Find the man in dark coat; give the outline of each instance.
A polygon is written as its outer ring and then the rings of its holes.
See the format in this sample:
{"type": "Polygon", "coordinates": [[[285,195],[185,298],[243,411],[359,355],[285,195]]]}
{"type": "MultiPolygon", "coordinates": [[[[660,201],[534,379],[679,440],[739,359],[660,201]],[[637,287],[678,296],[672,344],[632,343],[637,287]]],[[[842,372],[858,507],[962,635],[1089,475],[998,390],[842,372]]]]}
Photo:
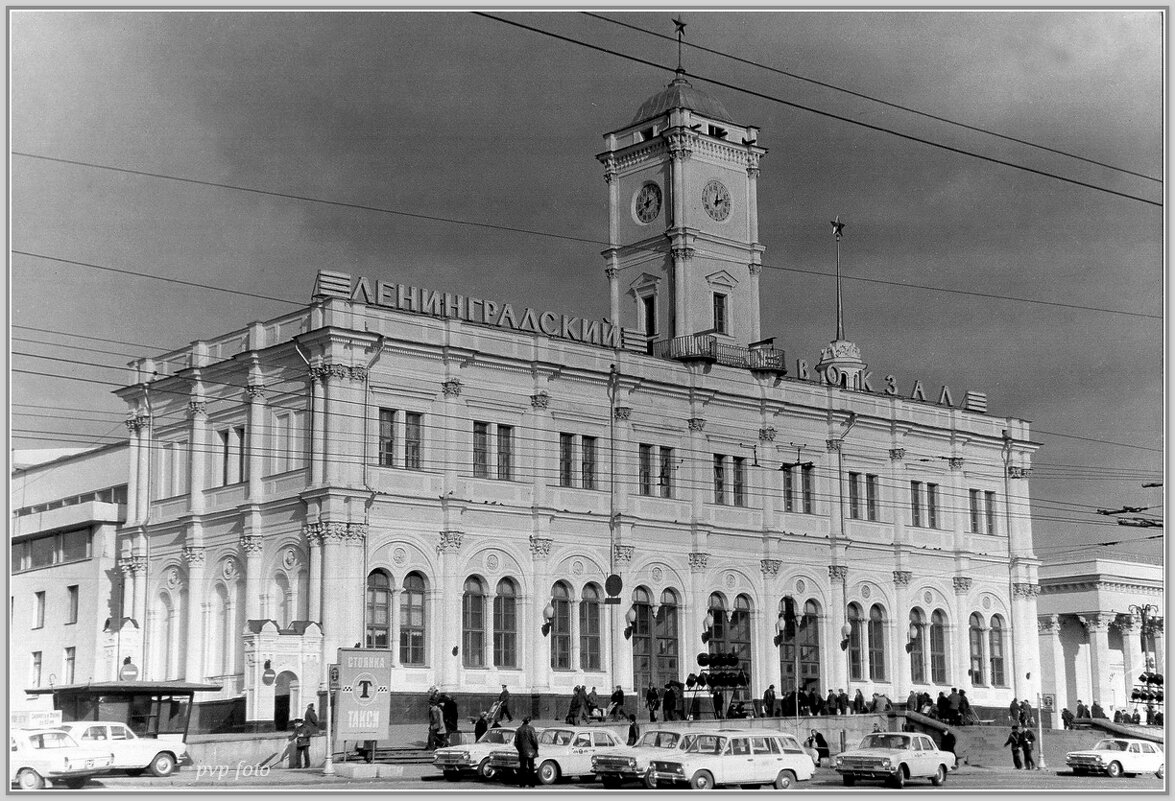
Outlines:
{"type": "Polygon", "coordinates": [[[954,754],[957,743],[956,738],[952,730],[948,728],[943,732],[941,740],[940,750],[954,754]]]}
{"type": "Polygon", "coordinates": [[[951,692],[947,698],[950,721],[952,724],[959,725],[961,718],[960,712],[961,708],[961,698],[957,689],[953,687],[951,692]]]}
{"type": "Polygon", "coordinates": [[[806,746],[817,750],[817,767],[826,759],[830,759],[830,752],[828,744],[826,740],[820,732],[815,729],[811,729],[810,736],[805,742],[806,746]]]}
{"type": "Polygon", "coordinates": [[[1073,728],[1074,714],[1066,707],[1062,709],[1061,716],[1063,724],[1063,728],[1067,730],[1073,728]]]}
{"type": "Polygon", "coordinates": [[[825,707],[827,714],[832,715],[838,714],[838,695],[831,687],[825,700],[825,707]]]}
{"type": "Polygon", "coordinates": [[[1076,718],[1078,719],[1089,718],[1090,716],[1088,709],[1084,704],[1082,700],[1078,698],[1076,710],[1076,718]]]}
{"type": "Polygon", "coordinates": [[[773,683],[764,691],[763,698],[763,702],[764,716],[769,717],[775,716],[775,707],[776,693],[773,683]]]}
{"type": "Polygon", "coordinates": [[[712,690],[712,696],[714,715],[716,719],[720,719],[724,718],[724,694],[722,689],[718,687],[714,687],[712,690]]]}
{"type": "Polygon", "coordinates": [[[498,700],[499,708],[497,718],[500,719],[504,717],[508,720],[512,722],[513,718],[509,708],[509,699],[510,695],[506,684],[502,684],[502,688],[498,700]]]}
{"type": "Polygon", "coordinates": [[[676,720],[676,714],[677,698],[675,689],[672,682],[667,682],[664,690],[662,699],[663,711],[663,718],[666,722],[676,720]]]}
{"type": "Polygon", "coordinates": [[[580,689],[578,685],[572,690],[571,699],[565,721],[569,725],[576,725],[580,712],[580,699],[579,695],[580,689]]]}
{"type": "Polygon", "coordinates": [[[617,685],[611,695],[611,701],[609,709],[609,717],[613,719],[624,719],[625,715],[623,707],[624,703],[624,693],[620,685],[617,685]]]}
{"type": "Polygon", "coordinates": [[[949,706],[949,702],[944,692],[940,691],[936,704],[936,709],[939,720],[945,722],[949,722],[949,717],[950,711],[949,706]]]}
{"type": "Polygon", "coordinates": [[[640,735],[639,727],[637,722],[637,718],[635,714],[630,714],[629,719],[630,723],[627,742],[627,746],[634,746],[638,742],[640,735]]]}
{"type": "Polygon", "coordinates": [[[515,734],[514,743],[519,755],[519,768],[518,775],[519,787],[536,787],[535,758],[538,753],[538,738],[528,715],[524,717],[515,734]]]}
{"type": "Polygon", "coordinates": [[[488,729],[489,725],[485,712],[482,711],[475,725],[474,733],[475,735],[475,740],[480,740],[488,729]]]}
{"type": "Polygon", "coordinates": [[[1026,697],[1020,703],[1020,722],[1022,726],[1029,727],[1033,726],[1032,708],[1026,697]]]}
{"type": "Polygon", "coordinates": [[[960,689],[959,693],[960,699],[960,725],[965,725],[969,723],[971,719],[971,707],[970,702],[966,695],[965,690],[960,689]]]}
{"type": "Polygon", "coordinates": [[[599,702],[595,687],[593,686],[586,697],[587,701],[587,709],[590,717],[595,718],[595,709],[599,708],[599,702]]]}
{"type": "Polygon", "coordinates": [[[1105,719],[1106,716],[1098,701],[1095,700],[1090,710],[1090,716],[1093,718],[1098,718],[1105,719]]]}
{"type": "Polygon", "coordinates": [[[1022,738],[1019,725],[1014,723],[1011,728],[1011,732],[1002,747],[1011,747],[1013,761],[1015,769],[1022,769],[1023,765],[1021,760],[1022,738]]]}
{"type": "Polygon", "coordinates": [[[444,724],[442,711],[439,705],[439,699],[435,697],[429,701],[428,720],[428,741],[427,750],[435,750],[436,748],[445,746],[444,737],[444,724]]]}
{"type": "Polygon", "coordinates": [[[303,717],[304,722],[310,727],[312,734],[317,733],[319,726],[319,720],[315,710],[315,704],[309,703],[303,717]]]}
{"type": "Polygon", "coordinates": [[[593,712],[593,707],[591,703],[585,687],[581,685],[578,689],[579,704],[578,711],[579,719],[589,722],[592,720],[593,712]]]}
{"type": "Polygon", "coordinates": [[[456,733],[459,729],[459,714],[457,705],[454,699],[446,694],[441,694],[439,703],[442,713],[442,717],[446,734],[446,738],[448,742],[452,742],[452,734],[456,733]]]}
{"type": "Polygon", "coordinates": [[[811,715],[820,715],[823,710],[823,701],[821,697],[814,688],[809,692],[808,699],[808,706],[811,715]]]}
{"type": "Polygon", "coordinates": [[[849,712],[849,696],[845,690],[841,689],[838,694],[837,701],[837,708],[840,715],[847,715],[849,712]]]}
{"type": "Polygon", "coordinates": [[[660,707],[661,703],[660,697],[655,687],[650,684],[646,692],[646,706],[649,710],[650,722],[656,722],[657,718],[657,711],[660,707]]]}
{"type": "Polygon", "coordinates": [[[914,690],[911,690],[906,703],[906,710],[915,712],[919,711],[918,696],[914,690]]]}
{"type": "Polygon", "coordinates": [[[1035,740],[1035,735],[1030,728],[1025,728],[1021,733],[1021,750],[1023,757],[1025,770],[1036,770],[1037,767],[1033,757],[1033,748],[1035,740]]]}
{"type": "Polygon", "coordinates": [[[288,764],[289,768],[310,768],[309,750],[310,746],[310,739],[313,732],[303,719],[296,719],[294,730],[291,736],[293,750],[288,764]]]}

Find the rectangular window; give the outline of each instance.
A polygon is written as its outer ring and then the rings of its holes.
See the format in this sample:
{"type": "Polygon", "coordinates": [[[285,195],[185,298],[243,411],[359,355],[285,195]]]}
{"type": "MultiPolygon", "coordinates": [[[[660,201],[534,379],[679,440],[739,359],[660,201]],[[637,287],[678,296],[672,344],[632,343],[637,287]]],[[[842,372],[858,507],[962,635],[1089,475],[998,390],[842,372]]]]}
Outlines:
{"type": "Polygon", "coordinates": [[[659,476],[660,496],[664,498],[673,498],[672,473],[673,467],[674,449],[670,448],[660,447],[660,471],[659,476]]]}
{"type": "Polygon", "coordinates": [[[656,306],[655,297],[651,295],[642,298],[644,326],[644,333],[649,337],[655,336],[657,330],[656,319],[656,306]]]}
{"type": "Polygon", "coordinates": [[[497,425],[497,479],[502,480],[512,480],[512,436],[513,426],[497,425]]]}
{"type": "Polygon", "coordinates": [[[596,486],[596,459],[597,437],[582,436],[581,441],[581,475],[583,488],[594,490],[596,486]]]}
{"type": "Polygon", "coordinates": [[[996,534],[996,493],[993,491],[985,491],[985,506],[987,529],[987,533],[992,535],[996,534]]]}
{"type": "Polygon", "coordinates": [[[489,424],[484,422],[474,422],[473,427],[473,476],[479,478],[489,478],[488,464],[489,454],[489,424]]]}
{"type": "Polygon", "coordinates": [[[56,535],[49,535],[36,538],[29,541],[31,556],[30,567],[35,568],[47,566],[57,563],[58,551],[56,545],[56,535]]]}
{"type": "Polygon", "coordinates": [[[860,473],[848,472],[848,479],[849,503],[849,518],[858,519],[861,517],[859,499],[859,486],[861,477],[860,473]]]}
{"type": "Polygon", "coordinates": [[[652,495],[652,473],[653,445],[641,443],[639,446],[639,494],[647,496],[652,495]]]}
{"type": "Polygon", "coordinates": [[[463,597],[463,666],[470,668],[485,668],[484,653],[485,627],[484,613],[485,609],[485,597],[481,594],[473,595],[467,592],[463,597]]]}
{"type": "Polygon", "coordinates": [[[580,669],[590,671],[598,671],[601,667],[600,605],[596,601],[584,600],[579,603],[580,644],[579,665],[580,669]]]}
{"type": "Polygon", "coordinates": [[[813,514],[813,487],[814,465],[810,464],[806,464],[801,468],[802,488],[802,505],[803,513],[808,514],[813,514]]]}
{"type": "Polygon", "coordinates": [[[783,490],[784,512],[795,512],[794,485],[794,479],[793,466],[787,465],[782,468],[783,476],[783,490]]]}
{"type": "Polygon", "coordinates": [[[378,465],[386,467],[395,467],[395,442],[396,414],[395,410],[380,408],[379,413],[379,448],[378,465]]]}
{"type": "Polygon", "coordinates": [[[867,519],[871,521],[878,521],[878,492],[879,476],[872,474],[866,474],[866,495],[867,519]]]}
{"type": "Polygon", "coordinates": [[[745,457],[732,457],[732,483],[733,505],[742,507],[746,505],[745,489],[746,481],[746,470],[745,457]]]}
{"type": "Polygon", "coordinates": [[[719,455],[713,455],[713,461],[714,483],[714,504],[725,504],[725,456],[719,455]]]}
{"type": "Polygon", "coordinates": [[[34,651],[31,655],[31,661],[30,684],[33,687],[41,687],[42,662],[42,651],[34,651]]]}
{"type": "MultiPolygon", "coordinates": [[[[494,665],[498,667],[516,667],[516,600],[513,594],[499,595],[494,597],[494,631],[493,635],[494,647],[494,665]]],[[[503,585],[499,584],[499,592],[503,585]]]]}
{"type": "MultiPolygon", "coordinates": [[[[278,474],[301,468],[304,448],[303,441],[304,413],[300,411],[291,411],[274,414],[272,443],[269,469],[271,474],[278,474]]],[[[382,414],[384,410],[380,410],[382,424],[382,414]]]]}
{"type": "Polygon", "coordinates": [[[922,526],[921,517],[921,482],[915,481],[911,481],[910,487],[911,489],[911,524],[914,528],[922,526]]]}
{"type": "Polygon", "coordinates": [[[63,669],[63,676],[62,683],[67,685],[73,683],[75,677],[76,647],[70,647],[64,648],[63,669]]]}
{"type": "Polygon", "coordinates": [[[560,456],[559,475],[559,484],[563,487],[569,487],[573,486],[574,435],[566,433],[560,433],[559,438],[559,452],[560,456]]]}
{"type": "Polygon", "coordinates": [[[33,623],[32,628],[37,629],[44,627],[45,601],[45,591],[36,591],[34,595],[33,623]]]}
{"type": "Polygon", "coordinates": [[[716,333],[727,334],[727,296],[724,294],[714,293],[713,299],[714,329],[716,333]]]}
{"type": "Polygon", "coordinates": [[[970,520],[970,531],[978,533],[982,531],[981,526],[980,493],[979,489],[969,489],[970,520]]]}
{"type": "Polygon", "coordinates": [[[66,624],[76,624],[78,619],[78,609],[79,589],[79,585],[69,585],[67,588],[67,597],[66,624]]]}
{"type": "Polygon", "coordinates": [[[423,415],[419,412],[405,412],[405,424],[404,443],[405,449],[404,468],[418,470],[422,468],[423,426],[423,415]]]}
{"type": "Polygon", "coordinates": [[[221,470],[219,472],[220,485],[225,486],[245,481],[247,477],[246,470],[245,426],[235,426],[218,432],[220,443],[221,470]]]}
{"type": "Polygon", "coordinates": [[[91,554],[90,545],[91,533],[89,529],[79,529],[61,533],[61,562],[79,561],[89,558],[91,554]]]}
{"type": "Polygon", "coordinates": [[[926,485],[927,517],[927,526],[930,528],[938,528],[937,505],[937,495],[938,485],[929,483],[926,485]]]}

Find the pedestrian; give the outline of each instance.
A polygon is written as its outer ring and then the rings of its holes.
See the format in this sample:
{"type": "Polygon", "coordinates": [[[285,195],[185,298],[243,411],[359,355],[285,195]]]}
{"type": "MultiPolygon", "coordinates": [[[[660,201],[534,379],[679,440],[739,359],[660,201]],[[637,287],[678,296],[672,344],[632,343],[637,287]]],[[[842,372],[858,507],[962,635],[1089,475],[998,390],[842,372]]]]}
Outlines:
{"type": "Polygon", "coordinates": [[[879,723],[874,722],[873,726],[872,733],[880,733],[881,729],[879,723]]]}
{"type": "Polygon", "coordinates": [[[823,760],[830,758],[830,750],[827,741],[819,731],[815,729],[811,729],[809,738],[805,741],[805,745],[816,750],[817,754],[817,760],[816,765],[819,766],[823,760]]]}
{"type": "Polygon", "coordinates": [[[941,750],[955,754],[955,750],[957,743],[956,736],[950,728],[947,728],[942,735],[940,748],[941,750]]]}
{"type": "Polygon", "coordinates": [[[623,707],[624,703],[624,693],[620,685],[617,685],[611,695],[611,701],[608,714],[609,719],[618,719],[623,720],[625,715],[623,707]]]}
{"type": "Polygon", "coordinates": [[[459,710],[456,702],[450,695],[442,694],[440,702],[447,743],[453,742],[452,735],[459,731],[459,710]]]}
{"type": "Polygon", "coordinates": [[[630,724],[629,727],[627,746],[633,746],[638,742],[640,734],[637,718],[635,714],[630,714],[629,719],[630,724]]]}
{"type": "Polygon", "coordinates": [[[847,692],[843,689],[838,689],[837,704],[838,714],[843,715],[848,715],[850,704],[847,692]]]}
{"type": "Polygon", "coordinates": [[[771,717],[775,716],[775,707],[776,693],[773,683],[764,691],[763,698],[764,716],[771,717]]]}
{"type": "Polygon", "coordinates": [[[676,691],[671,681],[666,683],[662,698],[663,716],[664,721],[668,722],[676,719],[676,706],[677,702],[676,691]]]}
{"type": "Polygon", "coordinates": [[[822,714],[823,709],[823,701],[821,697],[814,688],[808,693],[808,705],[810,712],[813,716],[822,714]]]}
{"type": "Polygon", "coordinates": [[[956,725],[960,724],[961,716],[961,697],[957,688],[952,687],[951,693],[947,696],[949,723],[956,725]]]}
{"type": "Polygon", "coordinates": [[[1131,720],[1132,724],[1136,725],[1140,725],[1141,717],[1139,711],[1137,707],[1135,707],[1131,720]]]}
{"type": "Polygon", "coordinates": [[[919,711],[918,696],[915,690],[911,690],[906,703],[906,711],[915,712],[919,711]]]}
{"type": "Polygon", "coordinates": [[[1155,725],[1155,710],[1153,704],[1148,703],[1146,709],[1146,726],[1155,725]]]}
{"type": "Polygon", "coordinates": [[[718,687],[712,687],[712,696],[714,715],[716,719],[722,719],[724,716],[724,697],[723,690],[718,687]]]}
{"type": "Polygon", "coordinates": [[[512,722],[513,718],[509,708],[509,699],[510,695],[506,684],[502,684],[498,699],[499,707],[497,717],[499,720],[503,717],[512,722]]]}
{"type": "Polygon", "coordinates": [[[960,689],[959,693],[960,697],[960,724],[965,725],[971,722],[971,707],[969,699],[967,698],[965,690],[960,689]]]}
{"type": "Polygon", "coordinates": [[[1095,700],[1090,710],[1090,714],[1091,718],[1100,719],[1105,719],[1106,716],[1098,701],[1095,700]]]}
{"type": "Polygon", "coordinates": [[[1034,724],[1031,705],[1027,699],[1027,697],[1020,702],[1020,711],[1021,725],[1027,727],[1031,728],[1034,724]]]}
{"type": "Polygon", "coordinates": [[[447,745],[444,739],[444,727],[443,714],[439,702],[439,698],[434,697],[429,701],[428,719],[429,723],[428,728],[428,739],[427,750],[434,750],[439,747],[447,745]]]}
{"type": "Polygon", "coordinates": [[[524,716],[521,724],[515,732],[514,743],[519,755],[519,766],[518,777],[519,787],[536,787],[535,764],[535,758],[538,753],[538,739],[529,716],[524,716]]]}
{"type": "Polygon", "coordinates": [[[310,727],[312,735],[313,734],[317,733],[319,728],[319,720],[315,710],[315,706],[314,703],[309,703],[303,716],[303,721],[310,727]]]}
{"type": "Polygon", "coordinates": [[[1018,724],[1013,724],[1011,728],[1011,733],[1003,745],[1003,747],[1011,747],[1013,761],[1015,769],[1022,769],[1021,753],[1022,743],[1022,738],[1018,724]]]}
{"type": "Polygon", "coordinates": [[[825,709],[827,710],[827,714],[832,715],[838,714],[838,695],[834,690],[830,688],[828,695],[825,701],[825,709]]]}
{"type": "Polygon", "coordinates": [[[866,702],[862,691],[858,688],[855,693],[852,705],[852,711],[856,714],[863,714],[866,710],[866,702]]]}
{"type": "Polygon", "coordinates": [[[1123,715],[1121,710],[1115,709],[1113,715],[1113,722],[1120,725],[1123,721],[1123,715]]]}
{"type": "Polygon", "coordinates": [[[482,711],[479,716],[474,728],[475,740],[479,742],[489,727],[486,712],[482,711]]]}
{"type": "Polygon", "coordinates": [[[656,722],[657,718],[657,711],[660,707],[661,703],[660,697],[655,687],[650,684],[646,692],[646,706],[649,710],[650,722],[656,722]]]}
{"type": "Polygon", "coordinates": [[[596,711],[599,707],[598,697],[596,692],[596,688],[593,686],[589,694],[587,695],[588,709],[589,716],[594,718],[596,715],[596,711]]]}
{"type": "Polygon", "coordinates": [[[1021,724],[1020,715],[1020,707],[1017,699],[1013,698],[1009,706],[1009,722],[1012,724],[1021,724]]]}
{"type": "Polygon", "coordinates": [[[578,687],[578,697],[579,701],[578,712],[578,718],[583,721],[591,723],[593,712],[587,693],[586,688],[582,685],[578,687]]]}
{"type": "Polygon", "coordinates": [[[1084,704],[1082,700],[1078,698],[1076,709],[1076,718],[1079,719],[1089,718],[1090,717],[1088,709],[1084,704]]]}
{"type": "Polygon", "coordinates": [[[1021,749],[1023,756],[1025,770],[1036,770],[1037,767],[1033,757],[1033,748],[1035,740],[1035,735],[1031,728],[1025,728],[1021,734],[1021,749]]]}
{"type": "Polygon", "coordinates": [[[949,701],[946,696],[944,691],[940,691],[936,703],[936,711],[939,720],[945,723],[949,721],[950,710],[949,707],[949,701]]]}
{"type": "Polygon", "coordinates": [[[1071,711],[1066,707],[1062,709],[1061,716],[1064,730],[1069,730],[1073,728],[1073,724],[1074,716],[1072,711],[1071,711]]]}

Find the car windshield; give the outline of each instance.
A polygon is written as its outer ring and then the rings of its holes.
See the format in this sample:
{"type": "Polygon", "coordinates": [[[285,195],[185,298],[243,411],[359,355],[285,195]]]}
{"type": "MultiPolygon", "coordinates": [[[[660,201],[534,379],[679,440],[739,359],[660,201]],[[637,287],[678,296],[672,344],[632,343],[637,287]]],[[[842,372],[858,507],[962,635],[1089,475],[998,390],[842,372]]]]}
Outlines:
{"type": "Polygon", "coordinates": [[[1109,739],[1105,739],[1100,741],[1095,745],[1093,750],[1116,751],[1125,751],[1129,748],[1127,741],[1109,739]]]}
{"type": "Polygon", "coordinates": [[[498,728],[500,729],[491,729],[484,734],[478,742],[496,744],[509,744],[513,742],[514,736],[514,730],[498,728]]]}
{"type": "Polygon", "coordinates": [[[539,743],[549,745],[569,745],[573,737],[573,731],[554,729],[544,731],[540,737],[539,743]]]}
{"type": "Polygon", "coordinates": [[[677,732],[655,731],[650,731],[645,734],[639,742],[639,747],[651,747],[669,749],[675,748],[680,740],[680,736],[677,732]]]}
{"type": "Polygon", "coordinates": [[[902,736],[876,733],[868,735],[861,741],[860,748],[865,749],[878,749],[907,750],[909,746],[908,740],[902,736]]]}
{"type": "Polygon", "coordinates": [[[713,735],[698,735],[694,741],[689,746],[688,750],[693,753],[712,754],[719,754],[726,748],[727,738],[713,735]]]}

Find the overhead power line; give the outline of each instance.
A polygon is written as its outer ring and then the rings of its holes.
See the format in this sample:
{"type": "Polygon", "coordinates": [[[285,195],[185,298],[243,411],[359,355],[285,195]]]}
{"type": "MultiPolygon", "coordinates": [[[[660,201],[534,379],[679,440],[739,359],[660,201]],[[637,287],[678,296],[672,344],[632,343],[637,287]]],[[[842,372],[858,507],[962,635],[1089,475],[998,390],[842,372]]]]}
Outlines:
{"type": "MultiPolygon", "coordinates": [[[[787,100],[727,82],[690,73],[696,79],[734,91],[875,131],[961,155],[1000,165],[1161,208],[1163,203],[1101,186],[978,153],[858,120],[787,100]]],[[[472,14],[511,26],[661,70],[669,69],[662,64],[591,43],[484,12],[476,11],[472,14]]]]}
{"type": "MultiPolygon", "coordinates": [[[[1062,150],[954,120],[839,86],[701,45],[682,40],[685,46],[707,53],[842,93],[930,119],[1066,157],[1158,183],[1162,183],[1162,179],[1062,150]]],[[[669,41],[677,41],[674,37],[591,12],[581,12],[583,15],[669,41]]]]}

